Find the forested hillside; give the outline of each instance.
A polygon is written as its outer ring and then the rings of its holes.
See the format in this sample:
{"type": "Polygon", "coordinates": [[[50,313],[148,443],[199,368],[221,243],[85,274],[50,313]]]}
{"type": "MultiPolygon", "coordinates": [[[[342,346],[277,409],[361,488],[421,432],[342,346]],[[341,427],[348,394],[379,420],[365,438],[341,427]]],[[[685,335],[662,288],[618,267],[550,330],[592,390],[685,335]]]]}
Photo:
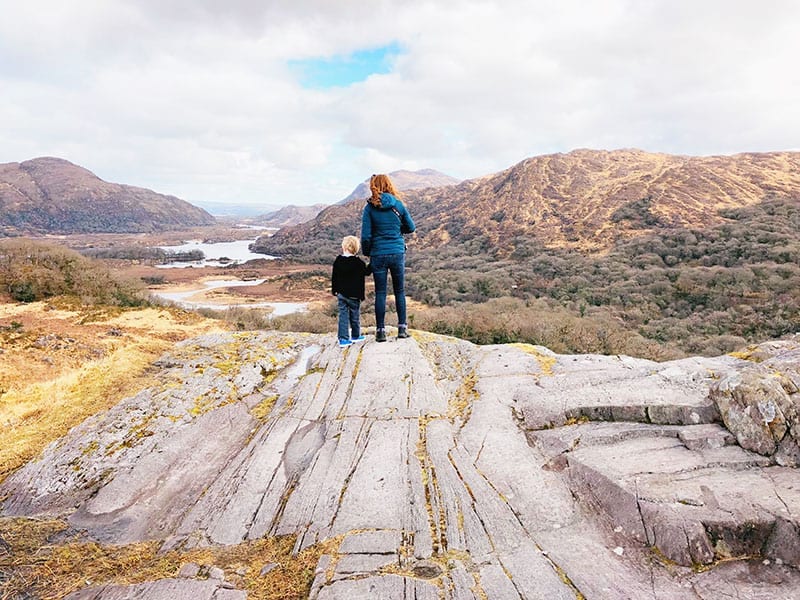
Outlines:
{"type": "MultiPolygon", "coordinates": [[[[707,229],[687,228],[657,230],[645,236],[619,243],[606,255],[588,255],[572,250],[547,248],[533,241],[518,241],[511,256],[499,260],[477,250],[472,239],[436,251],[410,250],[408,288],[413,297],[434,306],[450,306],[467,303],[483,303],[492,298],[513,297],[525,302],[541,297],[582,317],[601,315],[613,317],[620,327],[690,353],[709,353],[729,351],[748,342],[774,338],[800,331],[800,202],[793,198],[774,198],[753,206],[720,211],[722,223],[707,229]]],[[[512,313],[521,305],[505,305],[504,311],[512,313]]],[[[439,329],[445,331],[448,327],[444,322],[439,329]]]]}
{"type": "MultiPolygon", "coordinates": [[[[754,205],[770,197],[796,197],[800,192],[800,152],[749,153],[730,156],[695,157],[648,153],[636,150],[599,151],[577,150],[569,153],[531,157],[499,173],[449,186],[404,192],[403,196],[417,224],[417,243],[421,248],[444,249],[470,240],[471,251],[503,258],[533,240],[550,248],[569,248],[593,253],[607,251],[619,242],[665,228],[705,228],[721,223],[720,210],[754,205]]],[[[326,254],[335,253],[341,235],[358,232],[363,199],[326,209],[313,221],[279,231],[275,236],[261,238],[255,243],[256,251],[303,260],[326,260],[326,254]]]]}
{"type": "MultiPolygon", "coordinates": [[[[500,173],[445,188],[406,192],[403,197],[417,224],[417,233],[409,239],[407,289],[413,298],[437,309],[416,315],[418,325],[483,343],[521,341],[543,344],[562,352],[626,353],[662,359],[687,353],[720,354],[744,345],[800,331],[800,153],[758,153],[710,157],[673,156],[630,150],[608,152],[582,150],[528,159],[500,173]]],[[[359,232],[362,201],[330,207],[309,223],[279,231],[274,237],[259,239],[257,249],[302,262],[328,263],[336,254],[342,236],[359,232]]]]}

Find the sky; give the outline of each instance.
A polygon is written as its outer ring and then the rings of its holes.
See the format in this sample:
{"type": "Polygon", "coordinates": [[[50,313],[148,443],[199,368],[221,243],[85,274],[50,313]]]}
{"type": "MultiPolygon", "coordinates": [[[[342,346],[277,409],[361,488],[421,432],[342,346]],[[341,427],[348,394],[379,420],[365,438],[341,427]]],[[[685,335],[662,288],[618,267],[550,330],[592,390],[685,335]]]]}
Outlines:
{"type": "Polygon", "coordinates": [[[338,202],[373,173],[430,168],[464,180],[498,172],[530,157],[582,148],[605,149],[631,148],[675,154],[700,155],[800,149],[800,3],[795,0],[313,0],[0,0],[0,163],[19,162],[41,156],[58,156],[86,168],[108,181],[145,187],[199,204],[218,203],[268,207],[338,202]]]}

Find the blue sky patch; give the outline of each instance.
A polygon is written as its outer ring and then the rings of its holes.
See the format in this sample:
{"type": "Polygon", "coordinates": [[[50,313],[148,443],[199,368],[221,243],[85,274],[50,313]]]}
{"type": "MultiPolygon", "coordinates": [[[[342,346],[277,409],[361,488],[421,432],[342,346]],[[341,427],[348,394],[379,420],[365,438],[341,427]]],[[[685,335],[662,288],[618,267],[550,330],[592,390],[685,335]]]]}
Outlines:
{"type": "Polygon", "coordinates": [[[396,42],[379,48],[357,51],[348,55],[340,55],[328,58],[320,58],[289,61],[289,68],[297,74],[301,83],[305,87],[315,89],[327,89],[337,87],[346,87],[354,83],[366,80],[370,75],[390,73],[394,57],[400,53],[400,46],[396,42]]]}

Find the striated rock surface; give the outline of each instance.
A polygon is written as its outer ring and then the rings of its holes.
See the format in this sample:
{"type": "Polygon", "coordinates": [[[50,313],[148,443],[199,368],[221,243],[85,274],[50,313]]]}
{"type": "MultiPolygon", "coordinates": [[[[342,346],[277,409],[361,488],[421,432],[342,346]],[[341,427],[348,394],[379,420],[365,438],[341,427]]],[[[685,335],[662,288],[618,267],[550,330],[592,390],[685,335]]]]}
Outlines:
{"type": "Polygon", "coordinates": [[[201,580],[173,579],[165,579],[159,581],[127,586],[119,585],[106,585],[89,588],[68,595],[69,600],[130,600],[137,599],[160,600],[244,600],[248,597],[245,591],[229,589],[222,586],[219,581],[213,579],[201,580]]]}
{"type": "MultiPolygon", "coordinates": [[[[613,356],[566,356],[528,345],[477,346],[450,338],[415,332],[413,339],[338,348],[334,335],[271,333],[216,334],[181,344],[159,361],[159,384],[84,422],[0,485],[3,515],[60,516],[91,538],[107,545],[158,539],[164,549],[234,544],[268,535],[296,534],[296,550],[331,539],[336,547],[320,559],[309,597],[322,600],[364,598],[454,600],[508,599],[640,599],[797,598],[800,592],[800,478],[795,468],[742,446],[739,434],[723,427],[724,405],[712,391],[754,369],[754,362],[733,357],[699,358],[663,363],[613,356]]],[[[183,578],[129,586],[95,586],[76,593],[70,598],[244,598],[246,593],[210,580],[183,578]]]]}

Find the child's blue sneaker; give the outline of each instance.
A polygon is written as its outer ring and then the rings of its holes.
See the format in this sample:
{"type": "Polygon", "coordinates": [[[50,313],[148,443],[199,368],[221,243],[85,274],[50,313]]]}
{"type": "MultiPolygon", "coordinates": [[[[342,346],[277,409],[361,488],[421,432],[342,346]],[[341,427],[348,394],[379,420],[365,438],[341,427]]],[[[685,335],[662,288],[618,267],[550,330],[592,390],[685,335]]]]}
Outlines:
{"type": "Polygon", "coordinates": [[[352,338],[350,341],[352,342],[350,343],[357,343],[365,341],[366,337],[363,335],[361,335],[356,338],[352,338]]]}
{"type": "Polygon", "coordinates": [[[348,347],[348,346],[352,345],[353,342],[348,339],[339,339],[339,340],[338,344],[340,348],[348,347]]]}

